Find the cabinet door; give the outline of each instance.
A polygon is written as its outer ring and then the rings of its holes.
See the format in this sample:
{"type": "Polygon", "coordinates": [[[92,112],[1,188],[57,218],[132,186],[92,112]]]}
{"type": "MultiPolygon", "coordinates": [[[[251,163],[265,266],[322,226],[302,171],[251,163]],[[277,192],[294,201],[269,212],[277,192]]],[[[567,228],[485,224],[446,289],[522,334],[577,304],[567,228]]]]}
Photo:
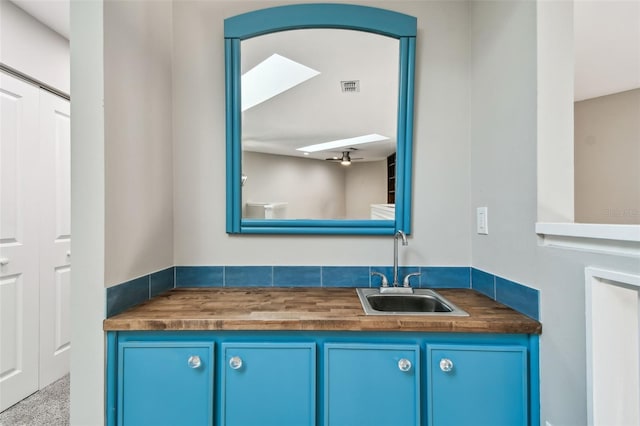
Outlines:
{"type": "Polygon", "coordinates": [[[325,385],[324,394],[325,412],[325,425],[334,426],[386,426],[414,426],[420,424],[419,406],[420,392],[419,346],[414,345],[355,344],[326,344],[325,349],[325,385]]]}
{"type": "Polygon", "coordinates": [[[224,343],[222,347],[224,358],[222,369],[222,403],[221,424],[225,426],[302,426],[315,424],[315,401],[316,397],[315,386],[315,343],[224,343]]]}
{"type": "Polygon", "coordinates": [[[167,426],[190,425],[213,425],[213,343],[189,342],[127,342],[119,344],[118,409],[118,424],[124,426],[142,425],[167,426]]]}
{"type": "Polygon", "coordinates": [[[427,409],[430,426],[514,426],[527,424],[528,410],[527,351],[525,347],[515,346],[427,345],[428,382],[427,409]]]}

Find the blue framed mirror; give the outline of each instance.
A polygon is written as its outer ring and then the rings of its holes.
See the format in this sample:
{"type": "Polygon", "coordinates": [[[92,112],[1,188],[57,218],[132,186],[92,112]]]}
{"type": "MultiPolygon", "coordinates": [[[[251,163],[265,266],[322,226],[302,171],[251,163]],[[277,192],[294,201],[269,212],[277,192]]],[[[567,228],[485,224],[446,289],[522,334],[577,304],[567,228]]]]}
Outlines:
{"type": "Polygon", "coordinates": [[[411,218],[413,119],[413,96],[417,18],[383,9],[345,4],[299,4],[263,9],[225,19],[226,118],[227,233],[392,235],[399,229],[410,234],[411,218]]]}

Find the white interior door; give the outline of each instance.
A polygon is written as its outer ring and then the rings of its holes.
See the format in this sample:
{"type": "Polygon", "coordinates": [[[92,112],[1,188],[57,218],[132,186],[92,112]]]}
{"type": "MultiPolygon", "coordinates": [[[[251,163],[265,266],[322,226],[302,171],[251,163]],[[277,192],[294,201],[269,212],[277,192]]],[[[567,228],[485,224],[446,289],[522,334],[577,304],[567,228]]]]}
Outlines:
{"type": "Polygon", "coordinates": [[[39,387],[43,388],[69,372],[70,354],[70,264],[71,257],[70,246],[70,106],[68,101],[43,90],[40,95],[40,170],[41,176],[40,197],[40,366],[39,387]]]}
{"type": "Polygon", "coordinates": [[[39,89],[11,76],[0,73],[0,412],[38,389],[38,307],[39,303],[38,230],[38,105],[39,89]]]}

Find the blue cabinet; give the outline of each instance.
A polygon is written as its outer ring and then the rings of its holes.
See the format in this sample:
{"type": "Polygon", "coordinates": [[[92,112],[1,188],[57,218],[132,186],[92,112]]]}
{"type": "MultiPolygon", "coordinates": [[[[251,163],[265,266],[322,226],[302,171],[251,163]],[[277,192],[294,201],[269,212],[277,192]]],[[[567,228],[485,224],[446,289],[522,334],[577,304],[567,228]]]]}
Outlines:
{"type": "Polygon", "coordinates": [[[521,346],[470,345],[427,345],[427,398],[428,426],[525,426],[529,423],[528,406],[527,347],[521,346]]]}
{"type": "Polygon", "coordinates": [[[222,343],[223,355],[221,397],[221,426],[311,426],[315,424],[316,378],[316,354],[315,343],[222,343]]]}
{"type": "Polygon", "coordinates": [[[352,344],[335,344],[327,343],[325,347],[325,384],[324,389],[325,425],[330,426],[414,426],[420,424],[420,366],[419,345],[352,344]]]}
{"type": "Polygon", "coordinates": [[[539,422],[538,336],[521,335],[399,332],[215,331],[120,331],[108,333],[107,392],[107,425],[266,426],[536,426],[539,422]]]}
{"type": "Polygon", "coordinates": [[[212,343],[200,342],[122,342],[118,348],[118,374],[117,378],[118,400],[117,424],[123,426],[146,425],[162,426],[167,425],[213,425],[214,349],[212,343]]]}

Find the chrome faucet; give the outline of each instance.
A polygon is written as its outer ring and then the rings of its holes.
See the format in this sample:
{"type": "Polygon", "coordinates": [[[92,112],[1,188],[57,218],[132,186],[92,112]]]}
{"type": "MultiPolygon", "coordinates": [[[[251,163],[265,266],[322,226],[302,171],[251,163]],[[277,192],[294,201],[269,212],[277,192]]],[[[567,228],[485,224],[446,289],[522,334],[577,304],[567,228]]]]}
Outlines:
{"type": "Polygon", "coordinates": [[[407,246],[408,242],[405,234],[402,230],[398,230],[394,236],[394,255],[393,274],[393,278],[392,287],[399,287],[398,276],[398,237],[401,237],[403,246],[407,246]]]}
{"type": "Polygon", "coordinates": [[[394,235],[394,252],[393,275],[393,281],[390,285],[384,274],[377,272],[372,272],[371,276],[380,276],[382,281],[380,289],[380,293],[413,293],[413,289],[410,287],[409,280],[410,277],[420,275],[420,273],[412,273],[407,275],[404,280],[401,286],[398,280],[398,240],[401,239],[403,246],[407,246],[408,242],[405,234],[402,230],[398,230],[394,235]]]}

